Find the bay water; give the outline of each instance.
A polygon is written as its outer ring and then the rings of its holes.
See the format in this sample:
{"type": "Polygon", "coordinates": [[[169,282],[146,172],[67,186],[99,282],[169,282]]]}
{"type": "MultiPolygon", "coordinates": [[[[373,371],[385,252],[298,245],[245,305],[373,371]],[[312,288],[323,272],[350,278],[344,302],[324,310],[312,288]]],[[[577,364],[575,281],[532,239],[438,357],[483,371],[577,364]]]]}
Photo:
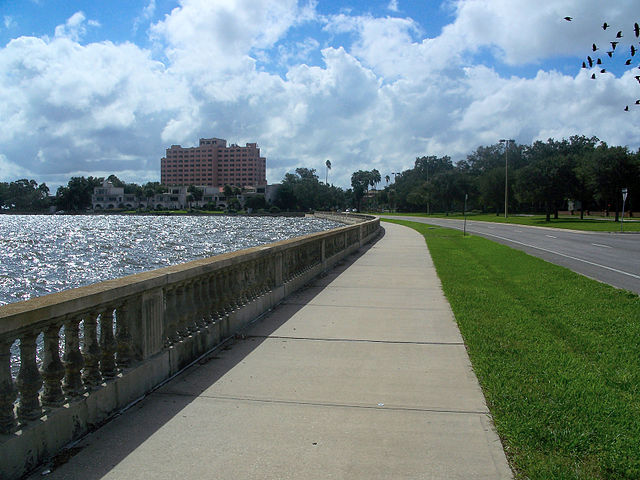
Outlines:
{"type": "Polygon", "coordinates": [[[309,217],[182,216],[84,215],[0,215],[0,305],[145,271],[159,268],[325,230],[340,226],[335,222],[309,217]]]}

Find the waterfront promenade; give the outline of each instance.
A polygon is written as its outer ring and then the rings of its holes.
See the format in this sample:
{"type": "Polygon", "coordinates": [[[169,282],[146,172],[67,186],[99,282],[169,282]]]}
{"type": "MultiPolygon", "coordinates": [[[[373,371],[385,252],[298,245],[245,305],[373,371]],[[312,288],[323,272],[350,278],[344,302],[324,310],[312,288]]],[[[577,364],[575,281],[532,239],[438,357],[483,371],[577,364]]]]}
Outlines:
{"type": "MultiPolygon", "coordinates": [[[[97,431],[81,440],[46,478],[53,479],[301,479],[324,478],[365,479],[486,479],[511,478],[511,473],[448,303],[445,299],[423,238],[410,228],[385,223],[386,235],[355,259],[351,258],[308,287],[289,297],[241,336],[187,370],[97,431]]],[[[42,478],[43,466],[31,478],[42,478]]]]}

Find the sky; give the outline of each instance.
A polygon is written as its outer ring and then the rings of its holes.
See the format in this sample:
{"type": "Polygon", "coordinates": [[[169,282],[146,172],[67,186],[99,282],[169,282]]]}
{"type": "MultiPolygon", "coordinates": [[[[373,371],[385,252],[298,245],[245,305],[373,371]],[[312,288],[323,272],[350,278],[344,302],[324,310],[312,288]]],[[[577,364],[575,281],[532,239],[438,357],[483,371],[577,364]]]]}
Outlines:
{"type": "Polygon", "coordinates": [[[298,167],[315,168],[324,182],[326,160],[332,161],[329,182],[347,189],[353,171],[378,169],[383,177],[412,167],[416,158],[425,155],[450,156],[455,163],[480,147],[508,137],[522,144],[584,135],[636,151],[640,146],[640,70],[640,53],[632,58],[630,46],[640,47],[633,25],[640,20],[637,0],[440,0],[372,0],[334,1],[312,0],[0,0],[0,182],[26,178],[47,183],[52,192],[74,176],[118,176],[122,181],[140,183],[160,180],[160,160],[171,145],[196,146],[200,138],[222,137],[231,143],[257,142],[267,160],[267,181],[274,184],[298,167]],[[588,56],[603,64],[581,69],[588,56]]]}

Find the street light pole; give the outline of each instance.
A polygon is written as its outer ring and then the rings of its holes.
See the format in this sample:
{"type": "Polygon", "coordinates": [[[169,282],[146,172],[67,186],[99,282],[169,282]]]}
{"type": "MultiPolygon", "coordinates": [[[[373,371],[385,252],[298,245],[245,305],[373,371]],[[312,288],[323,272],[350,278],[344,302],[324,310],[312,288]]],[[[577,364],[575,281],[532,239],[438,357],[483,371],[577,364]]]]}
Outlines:
{"type": "Polygon", "coordinates": [[[499,142],[505,144],[505,220],[508,216],[508,147],[510,142],[516,141],[512,139],[500,139],[499,142]]]}
{"type": "Polygon", "coordinates": [[[623,231],[624,214],[625,210],[625,203],[627,198],[628,190],[627,188],[622,188],[623,205],[622,208],[622,215],[621,219],[620,228],[621,234],[623,231]]]}

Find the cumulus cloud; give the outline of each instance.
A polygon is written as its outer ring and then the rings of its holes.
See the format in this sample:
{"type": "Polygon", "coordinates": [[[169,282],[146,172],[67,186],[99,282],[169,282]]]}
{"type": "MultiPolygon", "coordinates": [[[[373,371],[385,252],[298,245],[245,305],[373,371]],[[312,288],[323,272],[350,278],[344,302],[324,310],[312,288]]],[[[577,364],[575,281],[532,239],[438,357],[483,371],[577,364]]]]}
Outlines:
{"type": "MultiPolygon", "coordinates": [[[[561,0],[548,7],[521,0],[458,0],[452,3],[456,15],[437,37],[428,38],[416,19],[354,15],[347,11],[325,17],[317,13],[316,3],[291,0],[184,0],[149,28],[155,45],[152,51],[130,43],[82,43],[91,22],[79,11],[56,29],[54,37],[19,37],[0,50],[0,169],[12,179],[27,175],[49,184],[64,183],[73,175],[118,175],[126,181],[159,180],[159,161],[170,144],[195,145],[200,137],[217,136],[238,143],[257,141],[268,159],[268,181],[279,182],[285,173],[303,165],[321,171],[327,158],[332,160],[332,181],[347,188],[353,170],[377,168],[384,174],[410,167],[417,155],[449,155],[458,160],[480,145],[489,145],[506,136],[523,143],[578,134],[595,135],[609,143],[639,147],[640,108],[624,113],[624,104],[635,102],[638,86],[631,69],[618,77],[607,72],[594,81],[578,65],[570,74],[543,67],[547,58],[579,52],[599,33],[603,15],[612,23],[635,14],[631,1],[621,0],[615,8],[595,0],[561,0]],[[539,71],[525,77],[500,73],[504,65],[537,65],[539,71]],[[572,23],[561,20],[566,14],[575,17],[572,23]]],[[[156,4],[150,0],[140,18],[152,19],[156,4]]],[[[387,6],[392,12],[399,4],[391,1],[387,6]]]]}
{"type": "Polygon", "coordinates": [[[156,4],[155,0],[149,0],[149,2],[144,8],[139,16],[134,19],[133,27],[133,31],[136,32],[142,24],[150,21],[153,17],[155,13],[156,9],[156,4]]]}
{"type": "Polygon", "coordinates": [[[60,25],[55,28],[55,38],[67,38],[75,42],[79,41],[85,36],[87,29],[87,25],[93,27],[99,27],[100,23],[94,20],[90,20],[86,21],[86,18],[83,12],[80,11],[73,14],[64,25],[60,25]]]}
{"type": "Polygon", "coordinates": [[[6,14],[3,18],[3,24],[5,29],[10,29],[18,25],[17,24],[17,23],[13,17],[6,14]]]}

